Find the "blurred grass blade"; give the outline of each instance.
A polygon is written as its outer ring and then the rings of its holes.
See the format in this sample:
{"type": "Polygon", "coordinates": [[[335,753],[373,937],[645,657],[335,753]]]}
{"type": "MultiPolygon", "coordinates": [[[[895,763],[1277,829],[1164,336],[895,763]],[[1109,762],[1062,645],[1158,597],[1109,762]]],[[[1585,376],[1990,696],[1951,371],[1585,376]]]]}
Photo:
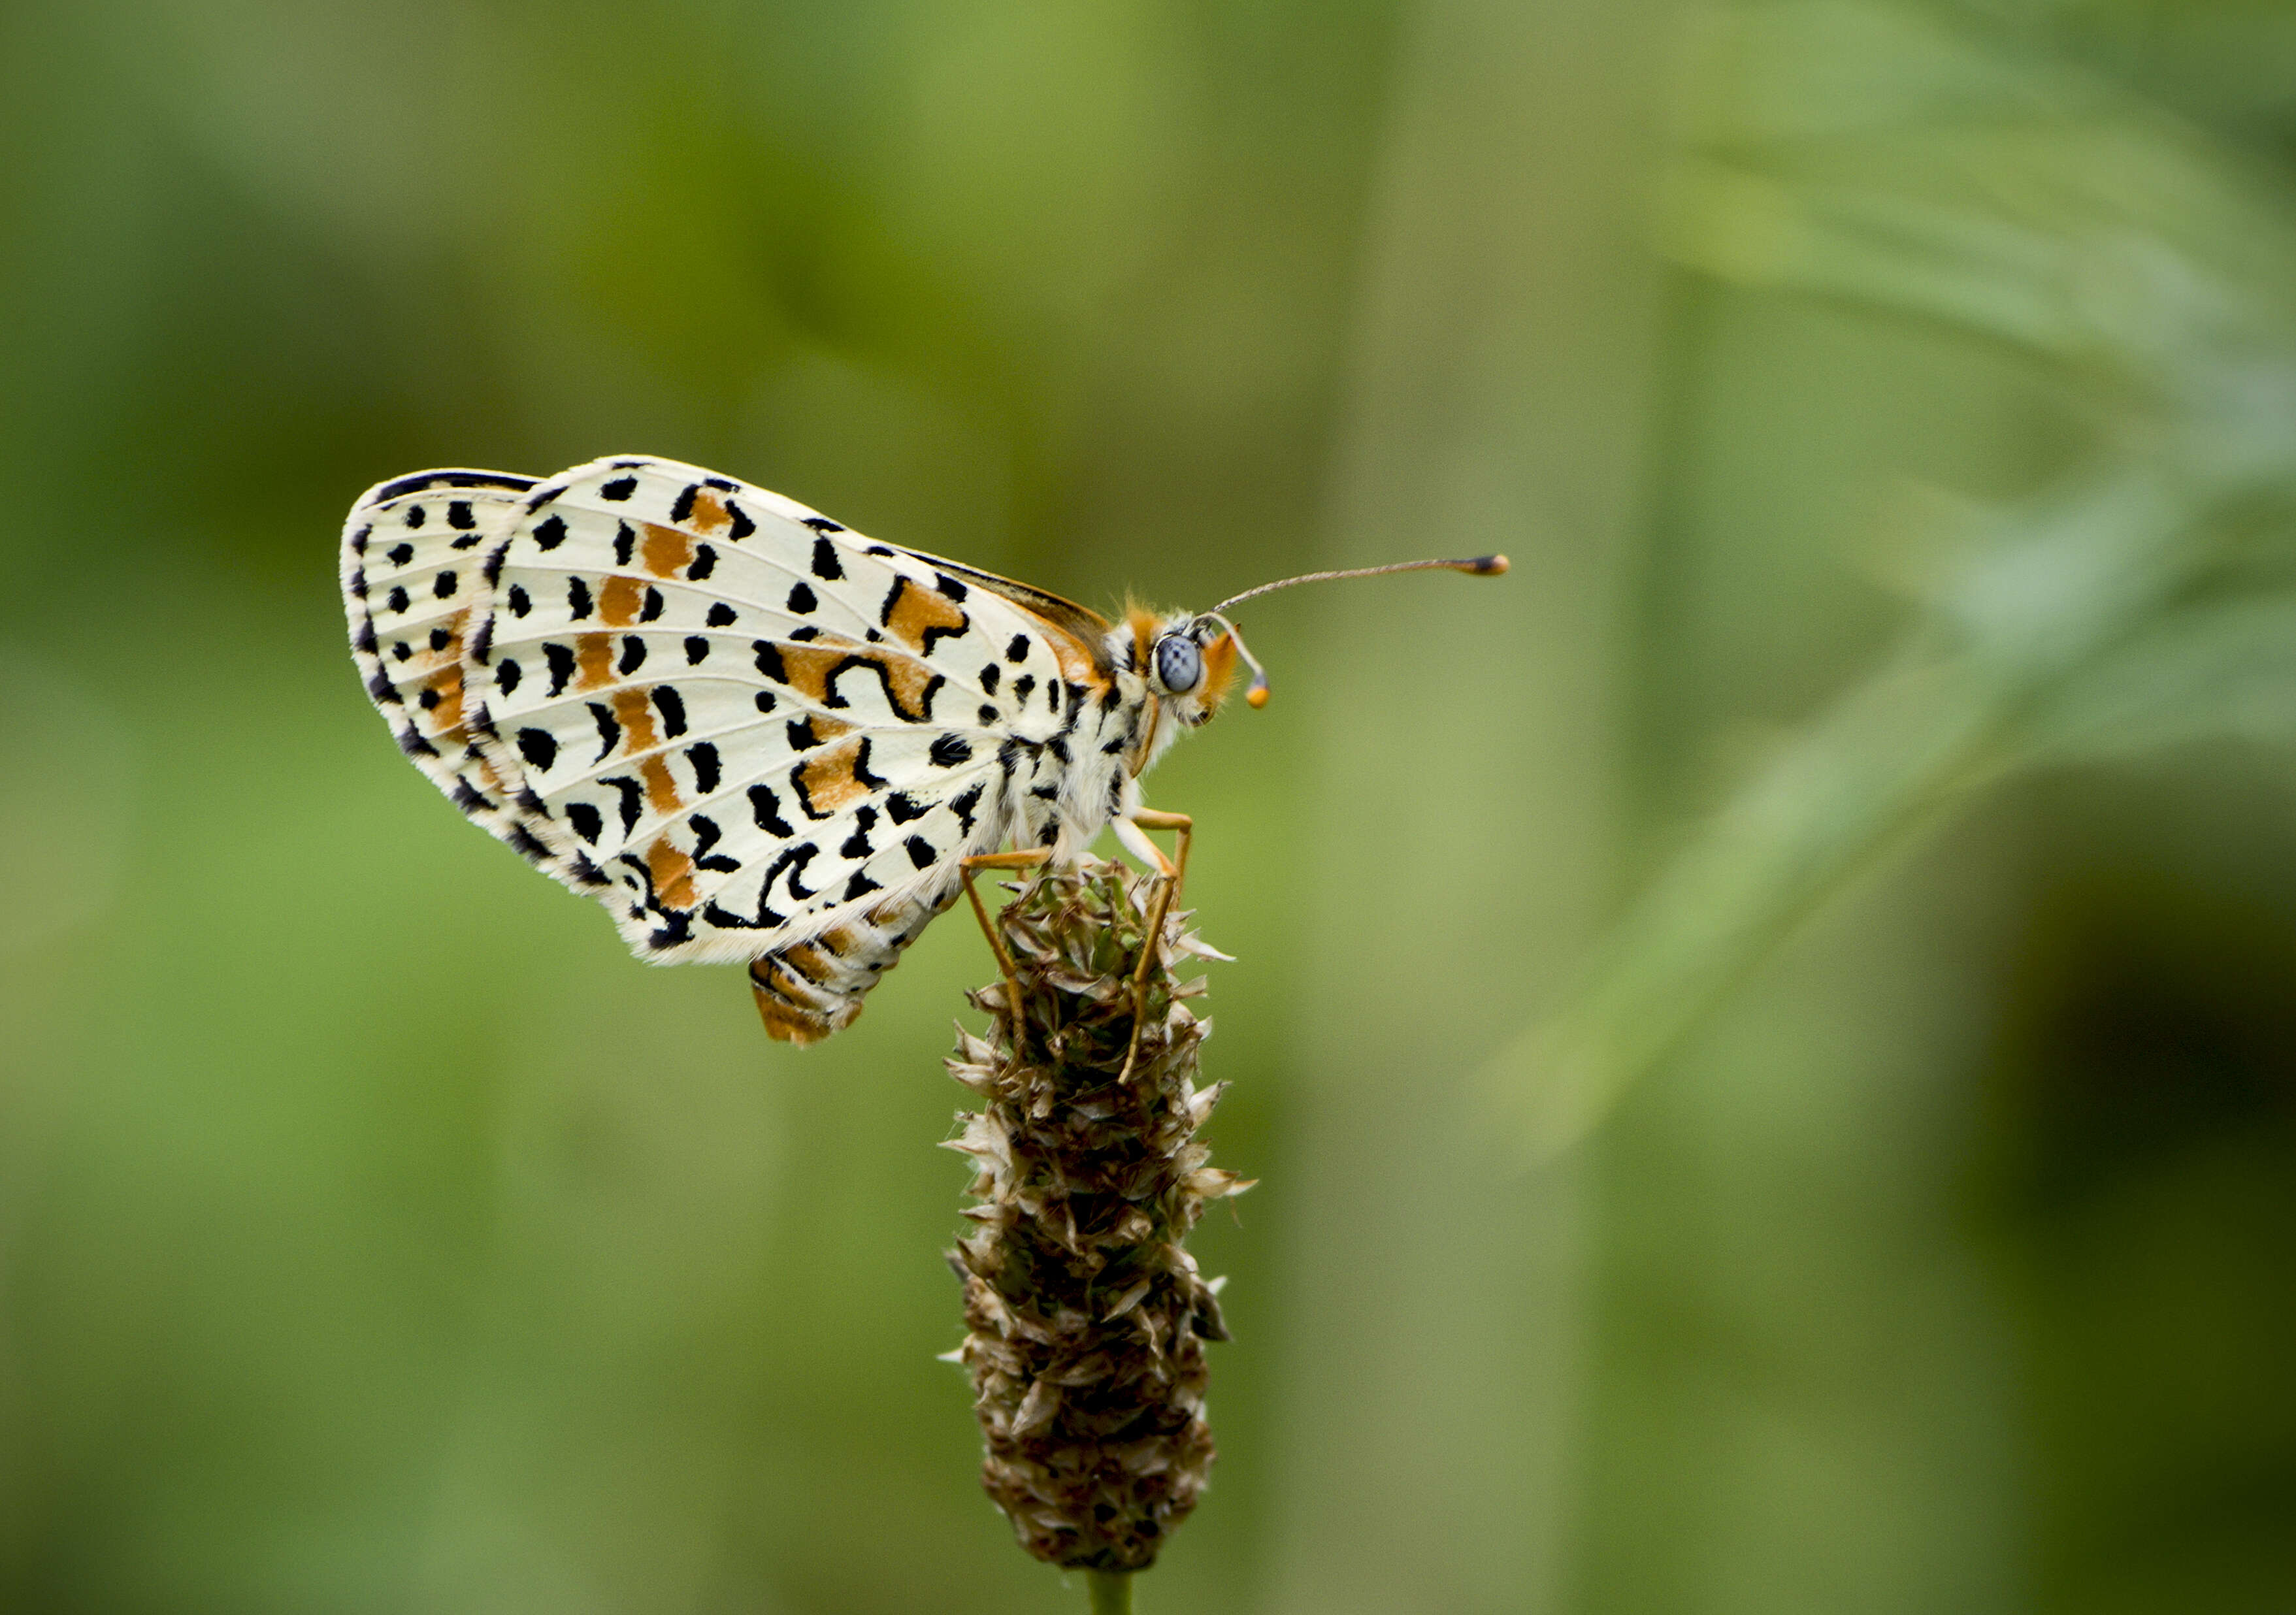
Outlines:
{"type": "Polygon", "coordinates": [[[1534,1161],[1569,1147],[1599,1122],[1626,1087],[1660,1061],[1806,916],[1866,865],[2013,760],[2022,717],[2064,681],[2134,633],[2180,585],[2204,550],[2189,540],[2205,511],[2191,494],[2138,465],[2005,518],[1963,578],[1943,595],[1934,637],[1845,697],[1790,744],[1656,878],[1614,932],[1568,1010],[1507,1046],[1486,1071],[1485,1083],[1534,1161]]]}
{"type": "Polygon", "coordinates": [[[2220,738],[2285,745],[2296,742],[2296,594],[2283,594],[2186,608],[2154,624],[2142,636],[2040,704],[2024,723],[2022,747],[2035,764],[2120,758],[2169,746],[2220,738]]]}
{"type": "Polygon", "coordinates": [[[2287,290],[2296,280],[2296,232],[2276,195],[2207,136],[2144,102],[2061,65],[2018,59],[1908,7],[1826,2],[1746,7],[1710,31],[1686,124],[1692,150],[1665,201],[1667,249],[1685,264],[1728,281],[1861,301],[2001,339],[2057,361],[2110,366],[2160,383],[2223,361],[2233,349],[2296,340],[2287,290]]]}

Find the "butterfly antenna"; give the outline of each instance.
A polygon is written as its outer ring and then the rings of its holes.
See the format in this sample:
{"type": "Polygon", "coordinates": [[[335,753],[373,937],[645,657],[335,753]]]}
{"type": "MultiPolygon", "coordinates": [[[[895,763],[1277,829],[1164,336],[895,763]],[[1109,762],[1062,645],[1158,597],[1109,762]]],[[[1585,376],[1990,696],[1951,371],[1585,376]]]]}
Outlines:
{"type": "Polygon", "coordinates": [[[1255,709],[1264,707],[1269,696],[1269,684],[1264,669],[1242,642],[1239,633],[1225,613],[1234,605],[1266,594],[1302,584],[1368,577],[1417,570],[1448,570],[1473,576],[1499,576],[1508,571],[1511,563],[1504,553],[1457,559],[1434,559],[1365,568],[1318,571],[1261,585],[1223,601],[1200,619],[1219,622],[1255,676],[1246,693],[1247,703],[1255,709]]]}
{"type": "Polygon", "coordinates": [[[1256,709],[1263,707],[1268,698],[1269,684],[1264,668],[1249,649],[1234,624],[1218,611],[1200,614],[1197,622],[1217,622],[1254,674],[1245,696],[1248,704],[1256,709]]]}

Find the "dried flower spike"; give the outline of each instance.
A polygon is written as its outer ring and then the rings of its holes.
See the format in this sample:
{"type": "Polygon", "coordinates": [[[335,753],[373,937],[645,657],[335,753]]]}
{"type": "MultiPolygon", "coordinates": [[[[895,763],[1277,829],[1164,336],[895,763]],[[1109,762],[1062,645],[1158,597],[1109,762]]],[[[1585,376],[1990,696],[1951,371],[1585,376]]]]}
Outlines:
{"type": "Polygon", "coordinates": [[[948,1255],[964,1284],[968,1335],[955,1357],[969,1369],[987,1448],[982,1480],[1029,1553],[1054,1564],[1111,1573],[1145,1569],[1199,1496],[1216,1451],[1203,1414],[1206,1341],[1226,1339],[1215,1293],[1181,1243],[1207,1203],[1251,1186],[1212,1166],[1194,1136],[1222,1090],[1196,1088],[1200,1045],[1210,1029],[1186,1007],[1203,983],[1178,980],[1174,966],[1192,957],[1222,957],[1185,930],[1184,914],[1166,914],[1135,1013],[1135,985],[1157,879],[1088,859],[1033,880],[996,920],[1021,993],[1017,1016],[1003,980],[970,996],[995,1019],[988,1039],[961,1032],[950,1074],[985,1101],[949,1146],[974,1159],[975,1231],[948,1255]]]}

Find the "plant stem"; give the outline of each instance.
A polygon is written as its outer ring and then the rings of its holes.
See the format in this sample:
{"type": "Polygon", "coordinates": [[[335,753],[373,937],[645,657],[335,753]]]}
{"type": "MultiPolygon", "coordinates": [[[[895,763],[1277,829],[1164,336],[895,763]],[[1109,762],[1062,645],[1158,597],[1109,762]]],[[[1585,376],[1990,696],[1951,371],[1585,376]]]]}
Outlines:
{"type": "Polygon", "coordinates": [[[1132,1585],[1134,1578],[1132,1572],[1092,1570],[1087,1572],[1091,1615],[1133,1615],[1132,1585]]]}

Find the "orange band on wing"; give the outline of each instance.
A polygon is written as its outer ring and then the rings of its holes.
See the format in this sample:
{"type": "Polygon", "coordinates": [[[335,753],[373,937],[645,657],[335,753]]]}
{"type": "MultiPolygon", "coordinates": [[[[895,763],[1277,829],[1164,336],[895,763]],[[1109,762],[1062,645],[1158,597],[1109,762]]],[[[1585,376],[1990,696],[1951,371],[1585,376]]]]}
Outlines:
{"type": "MultiPolygon", "coordinates": [[[[692,562],[695,553],[695,545],[691,536],[680,530],[649,523],[644,524],[643,561],[647,570],[659,578],[670,578],[692,562]]],[[[717,512],[720,526],[725,521],[724,512],[712,502],[712,507],[717,512]]],[[[697,513],[696,525],[701,525],[697,513]]]]}

